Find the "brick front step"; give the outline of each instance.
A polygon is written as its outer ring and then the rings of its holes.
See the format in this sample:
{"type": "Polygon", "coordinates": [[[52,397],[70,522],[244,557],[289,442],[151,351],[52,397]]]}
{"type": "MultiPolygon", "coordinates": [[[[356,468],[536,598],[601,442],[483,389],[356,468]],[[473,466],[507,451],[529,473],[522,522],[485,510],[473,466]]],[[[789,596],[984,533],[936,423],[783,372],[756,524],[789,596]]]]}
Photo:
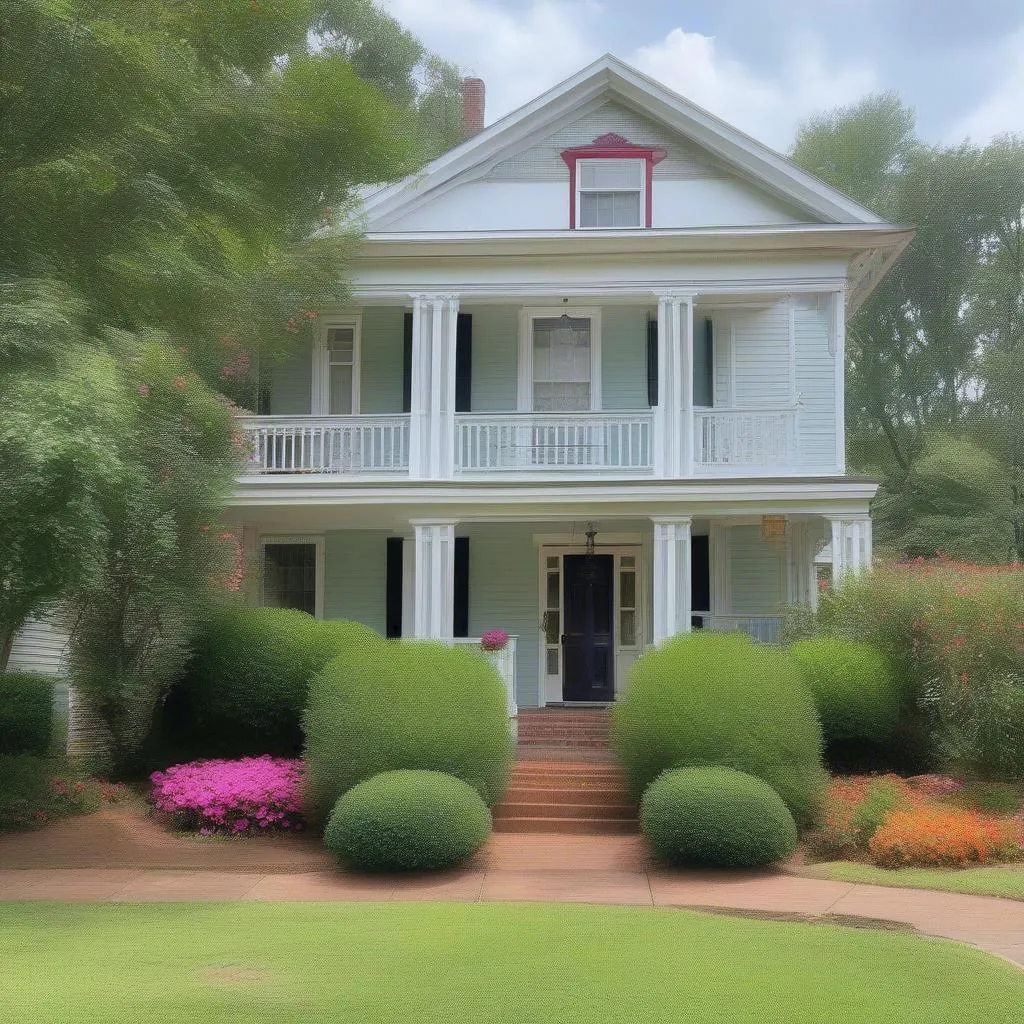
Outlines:
{"type": "Polygon", "coordinates": [[[505,799],[495,811],[494,816],[495,820],[505,820],[515,818],[546,818],[632,820],[636,820],[636,808],[628,803],[578,803],[558,801],[552,802],[509,800],[505,799]]]}
{"type": "Polygon", "coordinates": [[[493,830],[500,833],[543,834],[583,834],[598,835],[633,834],[639,831],[638,823],[634,820],[598,819],[575,819],[559,817],[555,818],[533,817],[535,818],[506,818],[494,819],[493,830]]]}
{"type": "Polygon", "coordinates": [[[637,811],[628,794],[619,768],[615,764],[586,761],[569,762],[553,759],[542,761],[518,760],[514,765],[509,789],[503,800],[494,810],[494,827],[496,831],[558,833],[613,834],[635,832],[637,811]]]}

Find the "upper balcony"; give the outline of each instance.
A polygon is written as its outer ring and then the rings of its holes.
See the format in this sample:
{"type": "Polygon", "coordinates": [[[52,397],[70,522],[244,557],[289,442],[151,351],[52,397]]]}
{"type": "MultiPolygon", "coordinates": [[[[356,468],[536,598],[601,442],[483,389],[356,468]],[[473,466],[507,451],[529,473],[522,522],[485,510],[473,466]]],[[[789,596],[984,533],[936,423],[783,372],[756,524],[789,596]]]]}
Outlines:
{"type": "Polygon", "coordinates": [[[480,304],[462,308],[448,296],[426,301],[411,314],[399,307],[371,307],[324,320],[318,342],[273,374],[264,403],[270,414],[239,418],[248,441],[249,473],[262,476],[396,477],[417,479],[586,477],[606,479],[822,474],[842,472],[841,386],[831,294],[792,299],[753,297],[747,302],[669,300],[650,306],[620,304],[566,309],[480,304]]]}

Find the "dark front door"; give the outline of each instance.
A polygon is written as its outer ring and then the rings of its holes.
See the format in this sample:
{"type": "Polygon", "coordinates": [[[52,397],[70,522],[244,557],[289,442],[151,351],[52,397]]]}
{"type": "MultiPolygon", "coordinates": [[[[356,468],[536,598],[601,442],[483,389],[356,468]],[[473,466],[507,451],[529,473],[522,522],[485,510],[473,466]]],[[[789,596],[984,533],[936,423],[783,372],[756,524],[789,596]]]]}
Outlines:
{"type": "Polygon", "coordinates": [[[612,701],[614,694],[614,674],[613,670],[614,562],[612,555],[565,555],[564,560],[564,608],[565,632],[562,637],[563,655],[563,701],[612,701]]]}

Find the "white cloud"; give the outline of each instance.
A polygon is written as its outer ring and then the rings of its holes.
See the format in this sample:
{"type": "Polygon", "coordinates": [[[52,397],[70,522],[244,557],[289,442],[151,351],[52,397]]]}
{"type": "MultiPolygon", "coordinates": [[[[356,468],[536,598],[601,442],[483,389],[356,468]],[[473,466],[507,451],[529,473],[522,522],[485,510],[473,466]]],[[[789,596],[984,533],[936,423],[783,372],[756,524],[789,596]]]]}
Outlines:
{"type": "Polygon", "coordinates": [[[642,71],[731,124],[781,152],[789,148],[797,123],[812,113],[853,102],[878,85],[872,68],[861,65],[840,66],[824,57],[815,38],[804,35],[794,41],[794,48],[774,76],[762,76],[720,50],[714,37],[688,32],[676,27],[659,42],[638,49],[631,60],[642,71]]]}
{"type": "Polygon", "coordinates": [[[985,144],[997,135],[1010,132],[1024,132],[1024,25],[1019,30],[1007,38],[989,60],[990,65],[1004,69],[1003,74],[993,90],[972,110],[953,124],[946,134],[945,141],[954,145],[968,138],[978,144],[985,144]]]}
{"type": "MultiPolygon", "coordinates": [[[[525,9],[511,10],[499,0],[378,0],[379,4],[434,51],[469,73],[483,78],[486,86],[486,118],[488,125],[579,70],[608,50],[615,51],[614,40],[609,45],[605,6],[597,0],[535,0],[525,9]]],[[[790,145],[796,124],[809,114],[857,99],[877,85],[871,68],[851,63],[840,66],[825,56],[815,37],[798,36],[775,74],[758,73],[720,48],[715,38],[676,27],[658,41],[621,55],[627,62],[763,142],[783,150],[790,145]]]]}
{"type": "Polygon", "coordinates": [[[512,12],[498,0],[379,0],[378,4],[421,39],[431,49],[469,73],[484,78],[486,90],[486,119],[489,124],[548,89],[599,57],[604,49],[589,36],[588,28],[601,13],[601,5],[591,0],[535,0],[526,11],[512,12]]]}

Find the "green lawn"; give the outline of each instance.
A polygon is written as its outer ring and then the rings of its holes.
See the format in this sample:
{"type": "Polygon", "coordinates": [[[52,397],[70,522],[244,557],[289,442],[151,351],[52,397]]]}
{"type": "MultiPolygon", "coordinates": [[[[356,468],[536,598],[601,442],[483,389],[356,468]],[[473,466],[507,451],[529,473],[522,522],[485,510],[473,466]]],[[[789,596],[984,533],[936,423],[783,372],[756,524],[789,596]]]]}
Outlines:
{"type": "Polygon", "coordinates": [[[58,904],[0,903],[0,1004],[5,1024],[48,1022],[223,1022],[433,1024],[541,1024],[669,1024],[736,1022],[958,1024],[1018,1021],[1024,1000],[1024,973],[977,950],[898,933],[737,919],[677,910],[566,905],[415,903],[377,904],[58,904]]]}
{"type": "Polygon", "coordinates": [[[930,889],[1024,900],[1024,864],[999,865],[960,869],[937,869],[905,868],[892,870],[852,861],[837,861],[805,866],[799,873],[816,877],[877,885],[930,889]]]}

